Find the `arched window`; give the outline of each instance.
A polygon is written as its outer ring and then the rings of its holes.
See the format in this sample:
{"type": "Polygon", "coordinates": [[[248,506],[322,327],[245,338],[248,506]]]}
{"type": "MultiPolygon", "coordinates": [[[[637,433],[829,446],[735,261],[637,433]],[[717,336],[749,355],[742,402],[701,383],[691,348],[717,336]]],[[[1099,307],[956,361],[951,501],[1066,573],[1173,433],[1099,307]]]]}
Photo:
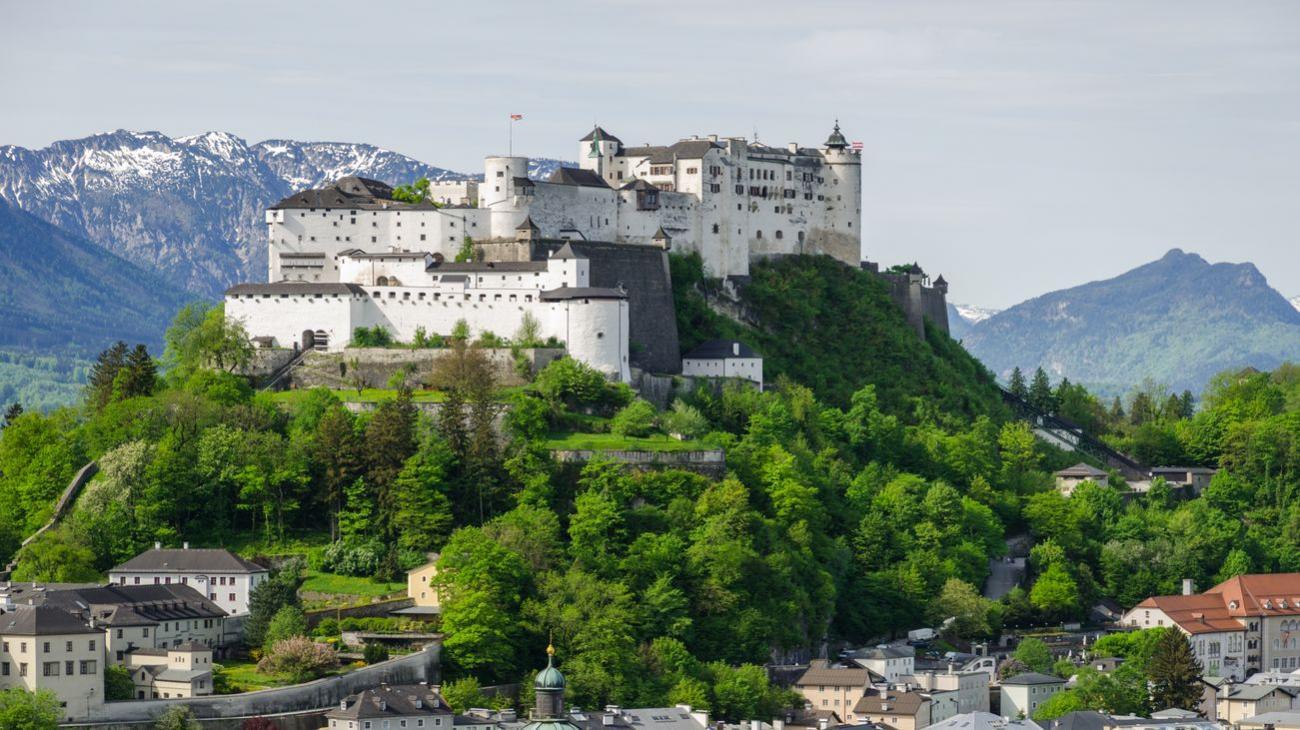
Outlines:
{"type": "Polygon", "coordinates": [[[763,237],[763,233],[761,230],[757,230],[756,233],[756,238],[758,239],[762,239],[763,237]]]}
{"type": "Polygon", "coordinates": [[[389,280],[387,276],[379,276],[376,280],[376,285],[381,286],[389,286],[389,280]]]}
{"type": "Polygon", "coordinates": [[[778,239],[783,239],[783,231],[779,230],[777,230],[774,236],[778,239]]]}

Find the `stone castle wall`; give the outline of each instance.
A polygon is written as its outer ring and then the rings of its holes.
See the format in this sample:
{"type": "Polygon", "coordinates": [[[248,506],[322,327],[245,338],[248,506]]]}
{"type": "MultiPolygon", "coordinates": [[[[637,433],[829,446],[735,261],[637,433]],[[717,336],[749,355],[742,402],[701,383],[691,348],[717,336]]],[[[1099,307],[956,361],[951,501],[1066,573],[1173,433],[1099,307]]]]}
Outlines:
{"type": "MultiPolygon", "coordinates": [[[[303,389],[322,386],[334,389],[347,389],[355,387],[354,380],[358,373],[366,388],[384,388],[392,374],[405,370],[410,371],[409,382],[422,385],[430,381],[437,362],[453,352],[446,348],[413,349],[409,348],[350,348],[340,352],[312,352],[286,377],[290,387],[303,389]]],[[[516,370],[513,352],[508,347],[484,350],[494,368],[498,383],[504,386],[517,386],[525,382],[516,370]]],[[[564,354],[564,350],[553,348],[521,349],[535,373],[564,354]]]]}

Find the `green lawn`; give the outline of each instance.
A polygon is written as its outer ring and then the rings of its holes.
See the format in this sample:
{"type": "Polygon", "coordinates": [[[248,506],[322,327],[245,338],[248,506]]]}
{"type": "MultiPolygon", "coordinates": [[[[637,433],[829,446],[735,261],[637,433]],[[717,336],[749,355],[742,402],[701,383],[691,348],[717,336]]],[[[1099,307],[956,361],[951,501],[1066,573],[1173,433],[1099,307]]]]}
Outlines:
{"type": "MultiPolygon", "coordinates": [[[[241,531],[227,537],[221,541],[223,546],[244,557],[250,557],[258,555],[275,556],[305,555],[314,548],[323,548],[329,545],[329,532],[322,530],[290,530],[282,540],[266,539],[262,531],[241,531]]],[[[217,546],[213,544],[200,546],[217,546]]]]}
{"type": "MultiPolygon", "coordinates": [[[[221,666],[221,675],[229,686],[231,693],[240,693],[290,685],[294,683],[287,677],[260,673],[256,667],[257,662],[251,659],[226,659],[216,663],[221,666]]],[[[351,670],[353,666],[346,663],[326,673],[326,676],[341,674],[351,670]]]]}
{"type": "Polygon", "coordinates": [[[376,582],[366,577],[352,577],[319,572],[308,569],[306,573],[306,579],[300,591],[336,595],[356,596],[363,598],[381,597],[396,593],[404,594],[406,589],[405,582],[376,582]]]}
{"type": "Polygon", "coordinates": [[[552,450],[635,451],[657,451],[672,452],[706,450],[712,448],[703,441],[695,440],[680,441],[663,434],[656,434],[646,437],[629,437],[608,433],[552,433],[546,438],[545,447],[552,450]]]}

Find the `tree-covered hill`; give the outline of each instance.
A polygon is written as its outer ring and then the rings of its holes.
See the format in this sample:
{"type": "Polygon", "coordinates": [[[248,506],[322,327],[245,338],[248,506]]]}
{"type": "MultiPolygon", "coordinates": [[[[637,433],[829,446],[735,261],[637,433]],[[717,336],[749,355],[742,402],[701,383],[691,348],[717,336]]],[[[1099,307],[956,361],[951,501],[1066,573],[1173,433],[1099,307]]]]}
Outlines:
{"type": "Polygon", "coordinates": [[[744,325],[711,309],[708,300],[719,301],[720,282],[705,280],[698,256],[673,256],[672,271],[679,333],[684,351],[705,340],[724,337],[745,340],[764,356],[765,378],[770,381],[783,375],[810,388],[828,403],[847,405],[855,391],[867,384],[873,386],[883,407],[902,411],[922,402],[941,411],[971,415],[1005,414],[991,373],[941,331],[928,327],[926,341],[919,341],[890,297],[886,285],[863,270],[848,267],[828,257],[793,256],[757,263],[751,269],[751,281],[739,289],[744,325]]]}

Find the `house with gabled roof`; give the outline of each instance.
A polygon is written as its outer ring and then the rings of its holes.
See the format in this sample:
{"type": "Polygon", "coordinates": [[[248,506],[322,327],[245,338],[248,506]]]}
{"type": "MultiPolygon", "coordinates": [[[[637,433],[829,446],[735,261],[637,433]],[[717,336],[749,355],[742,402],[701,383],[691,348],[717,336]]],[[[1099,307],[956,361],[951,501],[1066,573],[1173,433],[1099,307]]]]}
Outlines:
{"type": "Polygon", "coordinates": [[[248,605],[252,590],[261,583],[269,579],[269,570],[226,549],[212,549],[190,548],[188,542],[180,549],[166,549],[156,542],[154,548],[142,553],[109,571],[109,582],[121,585],[166,585],[177,584],[190,586],[232,616],[240,616],[248,613],[248,605]]]}

